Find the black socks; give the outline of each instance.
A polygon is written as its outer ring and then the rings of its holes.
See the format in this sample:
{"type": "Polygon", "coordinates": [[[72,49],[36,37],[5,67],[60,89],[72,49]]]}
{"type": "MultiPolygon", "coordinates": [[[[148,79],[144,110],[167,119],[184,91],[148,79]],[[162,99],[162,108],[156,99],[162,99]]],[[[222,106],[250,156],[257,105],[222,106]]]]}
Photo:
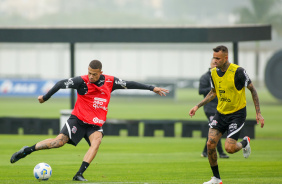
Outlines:
{"type": "Polygon", "coordinates": [[[246,141],[248,140],[243,140],[239,143],[241,143],[243,148],[245,148],[246,147],[248,142],[246,141]]]}
{"type": "Polygon", "coordinates": [[[219,179],[220,179],[219,170],[218,169],[218,165],[216,166],[211,166],[212,171],[214,176],[215,177],[219,179]]]}
{"type": "Polygon", "coordinates": [[[27,155],[33,152],[33,151],[37,151],[35,149],[35,145],[37,144],[34,145],[30,147],[28,147],[24,149],[24,153],[28,154],[27,155]]]}
{"type": "Polygon", "coordinates": [[[88,168],[89,164],[90,163],[88,163],[84,161],[83,161],[81,166],[78,172],[76,173],[82,175],[84,171],[88,168]]]}

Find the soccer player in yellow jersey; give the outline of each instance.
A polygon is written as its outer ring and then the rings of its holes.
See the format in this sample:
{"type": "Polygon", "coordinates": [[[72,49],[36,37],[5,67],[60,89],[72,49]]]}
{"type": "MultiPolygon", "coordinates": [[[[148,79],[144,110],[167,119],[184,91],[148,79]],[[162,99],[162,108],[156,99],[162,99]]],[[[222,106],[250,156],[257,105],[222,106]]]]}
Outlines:
{"type": "Polygon", "coordinates": [[[213,176],[210,181],[203,183],[206,184],[222,184],[218,168],[216,148],[218,142],[222,135],[227,131],[227,137],[225,143],[225,150],[229,153],[235,153],[243,149],[243,154],[245,158],[248,158],[251,152],[250,143],[250,138],[246,136],[241,142],[237,142],[241,130],[244,125],[246,117],[246,106],[245,87],[247,87],[251,92],[256,112],[256,119],[258,124],[260,123],[262,129],[264,125],[264,119],[261,114],[258,95],[255,88],[244,69],[237,65],[230,63],[228,59],[228,48],[222,45],[213,49],[213,57],[216,67],[211,72],[211,90],[205,98],[197,105],[192,108],[189,113],[191,117],[195,115],[196,111],[201,107],[208,103],[217,96],[218,100],[217,111],[213,119],[209,125],[210,126],[207,145],[209,162],[213,173],[213,176]]]}

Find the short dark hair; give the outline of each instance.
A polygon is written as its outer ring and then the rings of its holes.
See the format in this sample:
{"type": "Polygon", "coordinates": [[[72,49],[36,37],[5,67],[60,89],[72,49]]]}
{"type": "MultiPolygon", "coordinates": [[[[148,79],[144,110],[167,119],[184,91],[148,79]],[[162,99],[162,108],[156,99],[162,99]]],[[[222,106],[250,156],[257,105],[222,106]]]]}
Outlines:
{"type": "Polygon", "coordinates": [[[93,60],[89,63],[89,67],[91,67],[93,69],[98,69],[102,70],[102,63],[98,60],[93,60]]]}
{"type": "Polygon", "coordinates": [[[228,53],[228,48],[226,46],[220,45],[220,46],[215,47],[217,48],[213,48],[213,51],[216,52],[222,51],[224,53],[228,53]]]}

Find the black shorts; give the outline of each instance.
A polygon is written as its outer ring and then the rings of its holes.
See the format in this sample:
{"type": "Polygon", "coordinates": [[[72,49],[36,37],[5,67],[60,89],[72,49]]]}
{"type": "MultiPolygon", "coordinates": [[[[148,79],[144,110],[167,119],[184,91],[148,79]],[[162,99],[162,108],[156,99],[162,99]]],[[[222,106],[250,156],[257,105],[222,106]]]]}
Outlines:
{"type": "Polygon", "coordinates": [[[83,137],[87,142],[89,145],[90,146],[89,136],[96,131],[98,131],[102,133],[104,136],[102,127],[85,123],[77,118],[77,117],[73,115],[72,114],[60,132],[61,133],[66,135],[70,138],[69,139],[68,143],[73,145],[76,146],[80,141],[83,137]]]}
{"type": "Polygon", "coordinates": [[[218,112],[217,111],[211,123],[209,124],[210,128],[213,128],[219,130],[223,135],[227,130],[227,138],[231,138],[237,141],[239,137],[241,129],[243,128],[246,118],[246,107],[244,107],[244,108],[234,113],[225,115],[218,112]]]}
{"type": "Polygon", "coordinates": [[[208,120],[208,123],[212,122],[213,119],[215,115],[215,111],[214,113],[209,113],[205,112],[205,114],[208,120]]]}

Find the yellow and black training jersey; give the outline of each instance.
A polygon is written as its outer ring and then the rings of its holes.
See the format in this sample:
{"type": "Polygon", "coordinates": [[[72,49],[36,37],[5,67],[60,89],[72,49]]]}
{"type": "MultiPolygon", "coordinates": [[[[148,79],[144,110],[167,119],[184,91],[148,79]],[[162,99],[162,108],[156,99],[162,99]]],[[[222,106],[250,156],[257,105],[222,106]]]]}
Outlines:
{"type": "Polygon", "coordinates": [[[211,74],[211,84],[212,88],[215,88],[218,100],[217,111],[222,114],[230,114],[235,112],[245,107],[246,105],[245,88],[249,83],[250,85],[251,81],[248,76],[246,72],[243,68],[231,63],[226,72],[222,72],[221,70],[216,68],[212,69],[211,74]]]}

